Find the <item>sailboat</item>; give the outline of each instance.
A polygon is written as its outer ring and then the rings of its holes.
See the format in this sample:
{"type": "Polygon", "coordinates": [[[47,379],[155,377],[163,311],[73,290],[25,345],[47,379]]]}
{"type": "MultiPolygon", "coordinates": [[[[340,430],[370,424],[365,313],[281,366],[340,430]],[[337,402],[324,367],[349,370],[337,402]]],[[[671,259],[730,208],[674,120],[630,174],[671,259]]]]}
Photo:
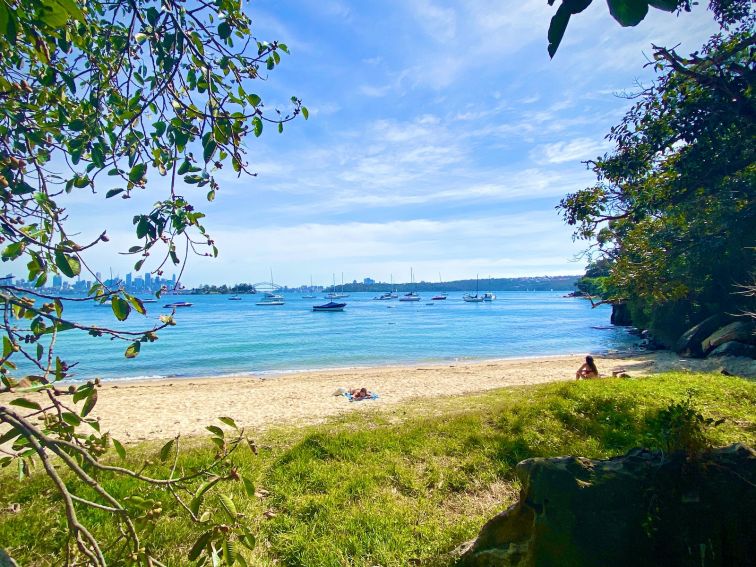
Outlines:
{"type": "Polygon", "coordinates": [[[347,297],[350,295],[343,293],[343,271],[342,273],[342,280],[341,287],[340,291],[336,292],[335,279],[335,273],[334,276],[334,282],[332,287],[334,291],[331,292],[326,295],[326,298],[333,299],[337,299],[347,297]]]}
{"type": "Polygon", "coordinates": [[[411,284],[412,290],[408,293],[399,298],[399,301],[404,302],[411,302],[420,301],[420,297],[414,290],[414,275],[411,267],[411,284]]]}
{"type": "MultiPolygon", "coordinates": [[[[265,292],[262,299],[255,304],[261,306],[277,306],[284,305],[284,298],[280,295],[272,292],[265,292]]],[[[271,268],[271,280],[270,284],[273,290],[277,289],[273,281],[273,274],[271,268]]]]}
{"type": "Polygon", "coordinates": [[[318,296],[312,294],[313,288],[312,276],[310,276],[310,286],[307,295],[303,295],[302,298],[305,299],[314,299],[318,296]]]}
{"type": "Polygon", "coordinates": [[[478,294],[478,277],[476,274],[476,291],[474,295],[468,293],[463,296],[463,300],[466,302],[479,303],[484,301],[484,297],[478,294]]]}
{"type": "MultiPolygon", "coordinates": [[[[336,302],[332,300],[325,304],[320,305],[316,305],[312,307],[313,311],[322,312],[335,312],[342,311],[347,304],[343,302],[336,302]]],[[[325,297],[330,298],[334,298],[341,297],[336,293],[330,293],[325,297]]],[[[335,291],[335,273],[333,276],[333,288],[335,291]]]]}
{"type": "MultiPolygon", "coordinates": [[[[443,292],[437,294],[431,298],[431,299],[435,301],[442,300],[446,300],[447,298],[447,293],[443,292]]],[[[443,284],[440,272],[439,275],[439,281],[442,286],[443,284]]]]}

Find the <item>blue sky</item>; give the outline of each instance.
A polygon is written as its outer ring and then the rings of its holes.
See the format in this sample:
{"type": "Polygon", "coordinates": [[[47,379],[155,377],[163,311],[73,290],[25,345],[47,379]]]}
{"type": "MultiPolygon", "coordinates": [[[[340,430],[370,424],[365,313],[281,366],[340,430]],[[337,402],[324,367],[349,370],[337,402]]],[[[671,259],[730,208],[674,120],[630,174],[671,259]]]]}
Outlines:
{"type": "MultiPolygon", "coordinates": [[[[381,280],[408,281],[411,266],[418,280],[469,278],[581,273],[586,261],[575,259],[585,243],[574,243],[554,207],[565,193],[590,185],[593,177],[581,162],[608,150],[604,136],[630,103],[615,95],[648,83],[653,73],[644,67],[652,43],[695,49],[714,31],[713,21],[703,7],[678,17],[654,10],[638,28],[624,29],[614,23],[600,0],[572,20],[555,60],[548,59],[546,33],[553,10],[545,0],[440,2],[430,1],[265,1],[251,2],[248,7],[258,38],[286,42],[292,52],[266,82],[255,86],[269,106],[285,106],[291,94],[303,98],[311,117],[286,126],[283,136],[271,130],[247,141],[250,165],[258,177],[238,179],[226,172],[221,177],[222,187],[214,203],[202,202],[204,192],[185,191],[208,215],[207,224],[220,249],[219,259],[191,258],[183,279],[187,285],[265,281],[272,267],[277,283],[296,285],[310,281],[329,284],[333,272],[349,281],[369,276],[381,280]]],[[[91,255],[89,264],[103,272],[126,273],[134,259],[116,255],[133,244],[131,214],[157,197],[149,194],[129,201],[99,199],[96,204],[75,198],[70,207],[72,222],[88,235],[109,227],[111,245],[91,255]]]]}

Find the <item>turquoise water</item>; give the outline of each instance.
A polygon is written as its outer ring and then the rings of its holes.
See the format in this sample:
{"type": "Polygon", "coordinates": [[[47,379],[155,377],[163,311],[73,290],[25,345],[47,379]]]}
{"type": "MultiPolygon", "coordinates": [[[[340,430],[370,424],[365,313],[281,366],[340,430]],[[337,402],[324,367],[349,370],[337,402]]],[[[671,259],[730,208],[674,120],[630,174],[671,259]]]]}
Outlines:
{"type": "MultiPolygon", "coordinates": [[[[499,292],[495,302],[475,304],[462,302],[462,293],[452,293],[446,301],[429,303],[430,293],[417,303],[372,300],[373,294],[352,293],[344,312],[312,312],[311,306],[328,300],[302,299],[300,294],[287,294],[285,306],[255,306],[256,296],[244,295],[242,301],[229,301],[227,296],[183,296],[148,305],[148,317],[133,315],[122,328],[143,328],[156,322],[159,315],[170,311],[161,305],[179,298],[194,303],[193,307],[176,310],[178,325],[160,332],[157,342],[143,345],[140,355],[131,361],[122,356],[127,343],[92,337],[72,331],[60,334],[57,351],[65,361],[78,361],[75,378],[130,378],[219,375],[242,373],[272,374],[295,370],[492,359],[578,353],[598,353],[629,348],[634,342],[624,329],[609,326],[610,308],[605,306],[594,309],[584,300],[563,297],[559,292],[499,292]]],[[[86,304],[68,304],[64,316],[92,324],[114,326],[116,322],[109,307],[86,304]]]]}

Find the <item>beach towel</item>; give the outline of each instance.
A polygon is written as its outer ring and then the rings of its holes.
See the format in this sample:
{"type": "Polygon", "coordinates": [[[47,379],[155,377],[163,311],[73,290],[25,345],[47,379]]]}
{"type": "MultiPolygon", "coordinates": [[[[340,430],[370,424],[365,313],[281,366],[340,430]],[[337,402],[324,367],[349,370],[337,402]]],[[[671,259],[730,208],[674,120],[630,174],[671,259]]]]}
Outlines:
{"type": "Polygon", "coordinates": [[[343,395],[351,402],[356,402],[368,400],[375,400],[379,398],[378,394],[372,393],[369,397],[361,398],[356,398],[349,392],[345,392],[343,395]]]}

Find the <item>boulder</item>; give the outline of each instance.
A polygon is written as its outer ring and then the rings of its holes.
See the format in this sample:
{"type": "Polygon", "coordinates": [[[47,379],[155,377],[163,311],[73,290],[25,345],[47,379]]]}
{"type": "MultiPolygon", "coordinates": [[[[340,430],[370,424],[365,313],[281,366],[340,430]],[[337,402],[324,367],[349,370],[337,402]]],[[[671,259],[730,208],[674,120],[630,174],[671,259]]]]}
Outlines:
{"type": "Polygon", "coordinates": [[[624,303],[612,303],[612,311],[610,320],[611,324],[619,326],[631,326],[632,323],[628,306],[624,303]]]}
{"type": "Polygon", "coordinates": [[[756,344],[756,323],[749,320],[739,320],[731,323],[722,327],[715,331],[702,341],[701,348],[706,355],[720,345],[732,341],[736,341],[748,344],[756,344]]]}
{"type": "Polygon", "coordinates": [[[730,341],[721,344],[708,354],[708,357],[733,356],[746,357],[756,359],[756,345],[751,345],[735,341],[730,341]]]}
{"type": "Polygon", "coordinates": [[[675,344],[674,349],[678,354],[685,356],[689,356],[701,358],[704,354],[701,344],[704,339],[723,326],[728,324],[733,319],[729,316],[724,314],[717,314],[705,319],[681,335],[675,344]]]}
{"type": "Polygon", "coordinates": [[[475,541],[460,558],[458,565],[466,567],[515,566],[521,567],[576,566],[582,567],[656,565],[675,567],[717,567],[749,565],[756,554],[756,523],[752,519],[756,503],[756,452],[741,444],[712,451],[693,460],[680,453],[666,454],[640,449],[632,450],[624,456],[602,461],[575,457],[525,460],[517,466],[517,474],[522,484],[519,502],[486,523],[475,541]]]}

